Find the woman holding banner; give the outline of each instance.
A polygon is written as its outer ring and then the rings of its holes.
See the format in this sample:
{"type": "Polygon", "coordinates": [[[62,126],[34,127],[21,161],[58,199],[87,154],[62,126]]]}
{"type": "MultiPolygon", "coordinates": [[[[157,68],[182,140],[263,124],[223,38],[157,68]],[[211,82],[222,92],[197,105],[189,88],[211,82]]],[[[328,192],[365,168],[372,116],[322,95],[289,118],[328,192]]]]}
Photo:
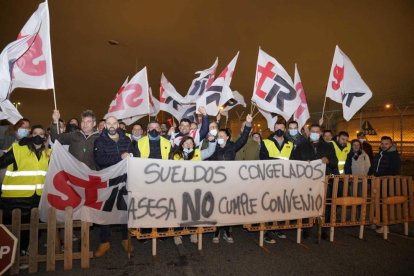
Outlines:
{"type": "MultiPolygon", "coordinates": [[[[215,152],[216,144],[216,138],[212,135],[208,135],[207,139],[209,140],[208,148],[201,150],[198,148],[196,148],[194,139],[190,136],[185,136],[181,141],[179,145],[175,151],[171,155],[171,160],[180,160],[199,161],[204,160],[208,158],[215,152]]],[[[182,236],[175,236],[174,241],[176,245],[182,244],[182,236]]],[[[192,243],[197,243],[197,235],[193,234],[190,238],[192,243]]]]}

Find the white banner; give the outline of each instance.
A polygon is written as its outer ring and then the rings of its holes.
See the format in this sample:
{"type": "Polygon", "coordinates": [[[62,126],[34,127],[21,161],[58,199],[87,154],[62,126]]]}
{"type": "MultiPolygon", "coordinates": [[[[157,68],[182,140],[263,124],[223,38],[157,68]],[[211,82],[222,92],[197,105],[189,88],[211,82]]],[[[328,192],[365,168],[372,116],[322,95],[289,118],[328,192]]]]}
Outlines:
{"type": "Polygon", "coordinates": [[[312,162],[277,160],[255,161],[219,161],[215,162],[197,161],[198,162],[128,158],[128,227],[133,228],[153,228],[220,225],[236,225],[250,223],[291,220],[303,218],[321,216],[324,202],[325,164],[318,160],[312,162]]]}
{"type": "Polygon", "coordinates": [[[75,158],[67,151],[63,147],[57,140],[54,145],[52,154],[42,196],[39,204],[40,212],[40,220],[47,221],[48,208],[53,207],[57,208],[57,219],[60,223],[65,221],[64,211],[67,206],[73,206],[73,220],[80,220],[100,224],[125,224],[127,220],[127,205],[126,176],[127,161],[123,160],[117,164],[100,171],[94,171],[89,169],[86,165],[75,158]]]}

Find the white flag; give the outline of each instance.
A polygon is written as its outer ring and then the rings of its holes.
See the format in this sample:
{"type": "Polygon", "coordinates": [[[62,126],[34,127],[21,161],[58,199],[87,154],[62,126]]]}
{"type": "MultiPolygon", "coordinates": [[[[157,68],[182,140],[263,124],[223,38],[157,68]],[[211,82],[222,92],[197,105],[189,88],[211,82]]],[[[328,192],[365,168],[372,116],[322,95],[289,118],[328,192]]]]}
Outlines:
{"type": "Polygon", "coordinates": [[[355,113],[359,111],[372,96],[372,92],[363,80],[349,58],[342,52],[338,46],[336,46],[327,87],[326,96],[339,103],[342,103],[343,109],[343,117],[348,121],[353,117],[355,113]]]}
{"type": "Polygon", "coordinates": [[[296,63],[295,65],[294,86],[299,98],[300,98],[301,102],[294,114],[294,119],[298,124],[298,128],[300,131],[310,117],[306,96],[303,87],[297,67],[296,63]]]}
{"type": "Polygon", "coordinates": [[[29,36],[37,33],[33,40],[29,41],[29,48],[26,53],[19,58],[14,65],[12,79],[12,90],[17,87],[37,89],[54,89],[54,82],[52,60],[51,53],[50,32],[49,11],[47,1],[40,4],[36,12],[29,19],[19,34],[18,38],[29,36]],[[40,30],[38,27],[40,23],[40,30]]]}
{"type": "Polygon", "coordinates": [[[40,210],[40,220],[47,221],[48,211],[50,207],[56,208],[56,216],[58,222],[65,222],[65,207],[69,206],[73,207],[73,220],[80,220],[93,223],[102,224],[123,224],[127,222],[127,199],[128,193],[126,188],[127,172],[127,159],[122,160],[117,164],[99,171],[94,171],[90,169],[83,163],[79,161],[66,151],[57,140],[54,145],[52,154],[39,206],[40,210]]]}
{"type": "Polygon", "coordinates": [[[141,115],[147,115],[150,113],[149,90],[146,67],[145,67],[140,71],[129,81],[127,85],[123,86],[117,93],[115,99],[111,103],[108,112],[104,118],[106,118],[109,116],[113,116],[119,119],[125,119],[136,116],[141,115]]]}
{"type": "MultiPolygon", "coordinates": [[[[0,109],[1,107],[0,116],[1,120],[5,119],[14,124],[23,117],[20,114],[13,104],[9,100],[9,95],[11,91],[11,76],[13,65],[17,59],[25,53],[30,46],[29,41],[32,41],[36,34],[37,33],[19,39],[7,45],[0,55],[0,109]]],[[[38,25],[37,28],[38,30],[40,25],[38,25]]]]}
{"type": "Polygon", "coordinates": [[[175,88],[167,79],[163,74],[162,76],[160,86],[160,110],[162,110],[168,112],[174,116],[178,121],[179,119],[180,121],[183,110],[183,106],[181,104],[183,100],[183,97],[177,92],[175,88]]]}
{"type": "Polygon", "coordinates": [[[193,80],[188,92],[183,101],[182,104],[194,104],[199,97],[210,87],[214,80],[215,73],[218,65],[218,59],[217,57],[213,65],[209,68],[201,71],[198,71],[194,74],[199,74],[199,76],[193,80]]]}
{"type": "Polygon", "coordinates": [[[259,112],[262,114],[265,119],[266,119],[269,130],[272,132],[274,131],[274,126],[277,121],[278,121],[278,116],[280,116],[276,113],[266,111],[258,107],[259,112]]]}
{"type": "Polygon", "coordinates": [[[231,88],[230,90],[230,85],[238,58],[239,51],[232,60],[221,73],[214,81],[211,85],[196,102],[197,106],[197,111],[199,107],[205,107],[208,115],[215,116],[218,114],[220,107],[224,105],[228,101],[233,98],[233,94],[231,88]]]}
{"type": "Polygon", "coordinates": [[[300,99],[297,94],[291,78],[282,65],[278,63],[276,59],[264,52],[263,50],[259,49],[255,83],[253,92],[252,101],[256,103],[258,107],[272,113],[277,113],[283,116],[287,121],[296,110],[300,104],[300,99]]]}
{"type": "Polygon", "coordinates": [[[243,105],[241,106],[246,107],[246,104],[243,96],[237,91],[232,91],[234,98],[230,100],[223,106],[222,110],[220,110],[220,114],[226,116],[226,117],[228,116],[228,112],[233,108],[238,105],[243,105]]]}
{"type": "Polygon", "coordinates": [[[150,98],[150,113],[146,115],[140,115],[128,118],[122,119],[122,120],[126,125],[130,125],[144,117],[148,116],[155,117],[157,116],[160,110],[160,104],[158,100],[153,96],[151,87],[149,88],[150,98]]]}

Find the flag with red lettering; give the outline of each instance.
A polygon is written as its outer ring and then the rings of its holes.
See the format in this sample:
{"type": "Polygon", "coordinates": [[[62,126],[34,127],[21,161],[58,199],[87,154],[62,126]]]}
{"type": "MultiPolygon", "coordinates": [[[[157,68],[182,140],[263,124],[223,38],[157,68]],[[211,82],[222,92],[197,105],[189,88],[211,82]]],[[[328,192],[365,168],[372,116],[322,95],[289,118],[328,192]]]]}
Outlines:
{"type": "Polygon", "coordinates": [[[12,78],[12,90],[17,87],[37,89],[54,89],[54,81],[52,61],[51,50],[49,13],[48,4],[47,1],[40,4],[36,12],[32,15],[18,35],[18,39],[23,37],[30,36],[36,33],[37,34],[32,40],[28,41],[29,48],[15,63],[13,67],[12,78]],[[40,23],[40,30],[38,27],[40,23]]]}
{"type": "MultiPolygon", "coordinates": [[[[32,40],[36,36],[35,32],[34,34],[24,37],[12,42],[6,46],[3,50],[0,55],[0,109],[1,107],[0,116],[0,120],[6,119],[13,124],[14,124],[23,117],[20,114],[13,104],[10,102],[9,98],[11,90],[12,81],[11,77],[13,65],[20,56],[21,56],[28,50],[29,46],[28,42],[32,40]]],[[[40,25],[38,25],[37,30],[39,29],[40,25]]]]}
{"type": "Polygon", "coordinates": [[[210,87],[214,80],[215,73],[218,65],[218,59],[217,57],[213,65],[209,68],[201,71],[198,71],[194,74],[198,74],[199,76],[193,80],[191,85],[186,96],[185,96],[183,101],[180,103],[187,104],[195,104],[197,99],[210,87]]]}
{"type": "Polygon", "coordinates": [[[104,118],[106,118],[109,116],[113,116],[119,119],[125,119],[141,115],[148,115],[150,112],[149,88],[148,84],[147,73],[146,67],[145,67],[135,75],[125,86],[123,85],[117,93],[114,100],[110,104],[108,111],[104,118]]]}
{"type": "Polygon", "coordinates": [[[149,102],[150,106],[150,113],[146,115],[140,115],[128,118],[126,118],[122,120],[126,125],[130,125],[142,118],[147,116],[156,117],[158,114],[160,110],[160,104],[158,100],[153,96],[151,86],[149,89],[150,98],[149,102]]]}
{"type": "Polygon", "coordinates": [[[296,63],[295,65],[294,86],[299,98],[301,102],[294,114],[294,119],[298,124],[298,128],[300,131],[310,117],[306,96],[303,87],[297,67],[296,63]]]}
{"type": "Polygon", "coordinates": [[[259,111],[266,120],[269,129],[272,133],[274,130],[274,126],[278,119],[278,115],[279,116],[277,113],[269,112],[258,107],[258,109],[259,111]]]}
{"type": "Polygon", "coordinates": [[[73,209],[73,220],[80,220],[92,223],[103,224],[122,224],[127,223],[127,191],[126,187],[127,175],[127,159],[122,160],[117,164],[99,171],[93,171],[66,151],[57,140],[54,145],[52,154],[39,206],[40,210],[40,220],[47,221],[48,210],[52,207],[56,208],[57,222],[64,222],[65,218],[64,209],[70,205],[73,209]]]}
{"type": "Polygon", "coordinates": [[[348,121],[365,105],[372,96],[372,92],[363,80],[347,55],[337,46],[336,46],[332,64],[327,86],[326,97],[331,98],[334,102],[342,103],[343,109],[343,117],[348,121]]]}
{"type": "Polygon", "coordinates": [[[234,98],[230,85],[238,58],[239,51],[232,60],[225,68],[221,73],[214,81],[208,89],[197,99],[196,104],[197,105],[196,109],[198,110],[199,107],[205,107],[208,115],[215,116],[217,115],[221,106],[222,106],[231,99],[234,98]]]}
{"type": "Polygon", "coordinates": [[[291,117],[301,103],[300,99],[298,96],[291,78],[287,72],[277,60],[259,48],[259,50],[255,82],[252,100],[257,106],[271,113],[277,113],[283,116],[287,120],[291,117]]]}

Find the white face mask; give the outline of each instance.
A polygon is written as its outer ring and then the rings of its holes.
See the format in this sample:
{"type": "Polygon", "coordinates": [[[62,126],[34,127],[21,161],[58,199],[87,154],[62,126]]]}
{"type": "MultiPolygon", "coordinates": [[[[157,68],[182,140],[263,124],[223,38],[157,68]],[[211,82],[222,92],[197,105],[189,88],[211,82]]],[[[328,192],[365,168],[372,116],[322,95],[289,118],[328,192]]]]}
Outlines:
{"type": "Polygon", "coordinates": [[[367,140],[362,138],[358,140],[362,143],[367,140]]]}
{"type": "Polygon", "coordinates": [[[216,136],[218,132],[218,130],[217,129],[213,129],[208,132],[213,136],[216,136]]]}
{"type": "Polygon", "coordinates": [[[312,141],[316,141],[320,139],[320,134],[312,132],[310,134],[310,140],[312,141]]]}
{"type": "Polygon", "coordinates": [[[289,134],[292,136],[296,136],[298,134],[298,130],[296,129],[289,129],[289,134]]]}
{"type": "Polygon", "coordinates": [[[193,151],[192,147],[191,149],[185,148],[183,150],[184,153],[188,154],[192,152],[193,151]]]}
{"type": "Polygon", "coordinates": [[[219,145],[223,145],[225,142],[223,138],[219,138],[218,137],[217,142],[219,145]]]}
{"type": "Polygon", "coordinates": [[[139,136],[132,135],[132,137],[134,140],[138,140],[143,136],[141,135],[137,135],[139,136]]]}

